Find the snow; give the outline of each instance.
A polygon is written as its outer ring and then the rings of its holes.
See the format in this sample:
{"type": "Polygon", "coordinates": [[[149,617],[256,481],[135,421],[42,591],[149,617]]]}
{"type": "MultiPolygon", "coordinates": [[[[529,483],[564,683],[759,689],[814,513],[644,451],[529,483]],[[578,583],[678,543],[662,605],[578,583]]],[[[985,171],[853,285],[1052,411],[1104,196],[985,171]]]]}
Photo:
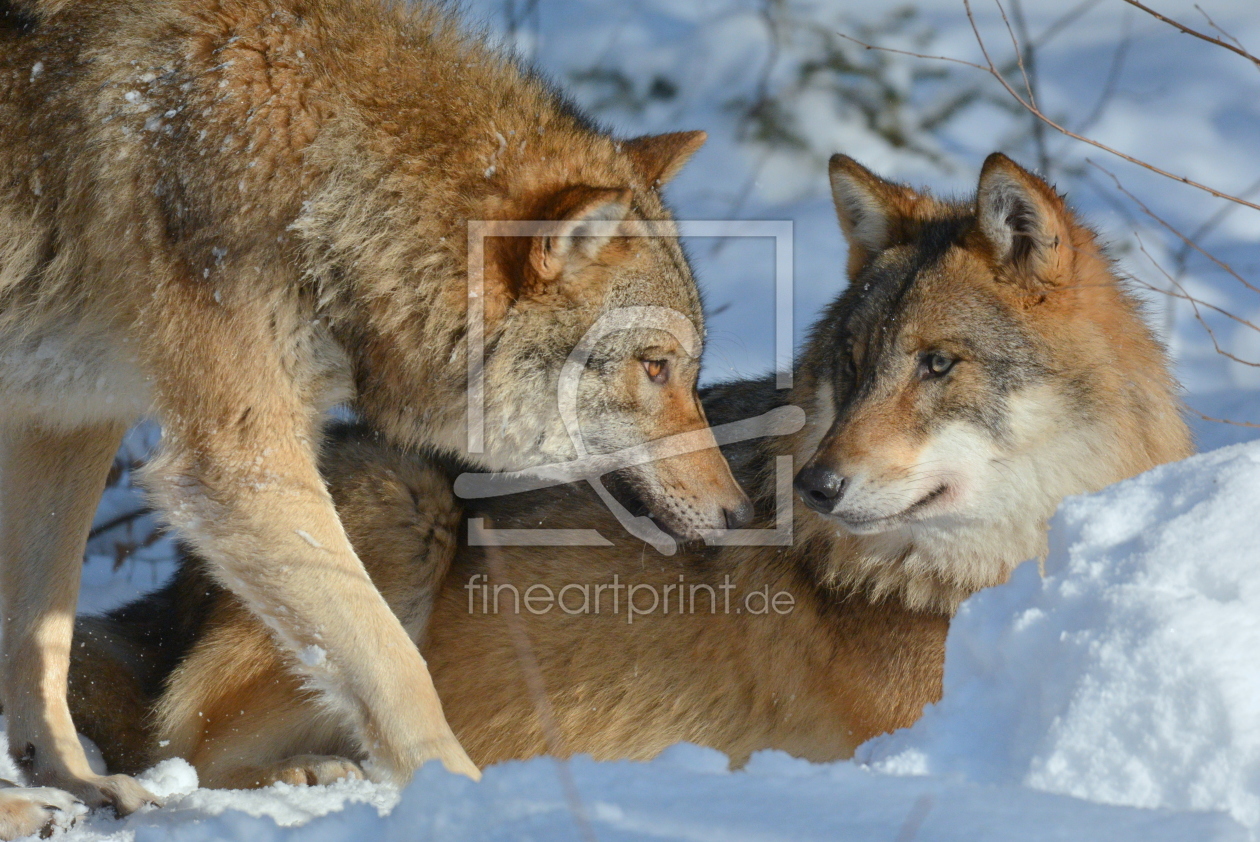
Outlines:
{"type": "Polygon", "coordinates": [[[1160,468],[1092,496],[1071,499],[1062,506],[1051,528],[1052,549],[1042,578],[1034,561],[1023,566],[1006,586],[980,593],[965,603],[949,630],[944,697],[914,727],[866,743],[858,757],[883,772],[959,776],[976,783],[1018,785],[1110,803],[1178,810],[1222,810],[1252,829],[1260,828],[1260,677],[1255,666],[1260,648],[1260,580],[1256,576],[1260,528],[1252,503],[1260,497],[1260,442],[1223,449],[1160,468]]]}
{"type": "Polygon", "coordinates": [[[299,839],[308,842],[373,839],[546,840],[714,840],[854,840],[964,842],[1103,839],[1163,842],[1247,840],[1246,832],[1222,814],[1159,811],[1107,806],[1017,787],[996,787],[939,778],[884,776],[851,764],[814,765],[774,751],[757,754],[744,771],[727,772],[725,756],[708,749],[680,744],[650,763],[597,763],[582,757],[563,764],[549,758],[490,767],[480,783],[447,773],[437,763],[424,767],[403,792],[359,780],[312,788],[277,784],[265,790],[228,792],[195,789],[196,773],[182,760],[169,760],[140,778],[166,801],[161,809],[148,808],[122,821],[95,815],[58,837],[70,842],[81,840],[197,842],[230,839],[264,842],[299,839]]]}
{"type": "MultiPolygon", "coordinates": [[[[871,741],[853,762],[816,766],[773,751],[755,755],[745,770],[731,772],[717,752],[678,745],[651,763],[534,760],[490,767],[478,785],[430,765],[402,792],[366,781],[243,792],[201,791],[188,764],[170,759],[142,778],[167,804],[120,821],[95,814],[65,835],[68,840],[474,839],[892,840],[1260,840],[1260,587],[1251,573],[1260,545],[1260,447],[1255,430],[1192,417],[1202,455],[1065,504],[1053,525],[1044,579],[1034,561],[1019,568],[1009,583],[965,602],[948,638],[945,697],[912,728],[871,741]]],[[[979,163],[996,147],[1035,165],[1026,119],[983,97],[924,141],[937,160],[891,144],[815,89],[788,104],[806,144],[794,153],[770,152],[741,137],[728,105],[753,94],[769,56],[767,29],[753,0],[656,0],[634,5],[593,0],[545,0],[511,40],[590,108],[600,105],[607,91],[571,75],[604,60],[640,83],[661,76],[680,82],[676,97],[601,108],[598,115],[622,136],[704,127],[711,139],[667,191],[680,219],[791,219],[794,227],[796,341],[841,286],[844,254],[826,187],[825,156],[844,151],[887,176],[961,195],[973,190],[979,163]]],[[[1200,181],[1241,194],[1260,182],[1260,76],[1247,61],[1179,34],[1116,1],[1098,3],[1039,51],[1040,103],[1071,128],[1200,181]],[[1105,108],[1089,121],[1120,43],[1129,43],[1105,108]]],[[[1249,361],[1260,357],[1259,297],[1141,211],[1091,161],[1115,173],[1125,187],[1182,232],[1200,232],[1203,244],[1253,282],[1260,268],[1260,213],[1236,208],[1051,132],[1047,139],[1055,182],[1112,244],[1124,270],[1146,289],[1151,318],[1167,340],[1191,407],[1212,416],[1260,422],[1260,367],[1230,361],[1212,346],[1249,361]],[[1207,305],[1168,297],[1181,290],[1207,305]]],[[[767,372],[774,360],[774,248],[768,240],[690,241],[689,245],[710,309],[705,380],[767,372]]],[[[145,514],[90,541],[80,611],[98,612],[159,584],[171,571],[172,543],[145,514]]],[[[878,43],[973,61],[982,60],[959,0],[920,0],[921,22],[878,43]]],[[[997,85],[978,71],[953,66],[945,80],[915,82],[915,72],[942,66],[887,55],[911,125],[938,98],[971,82],[997,85]]],[[[125,517],[142,503],[128,474],[157,441],[156,429],[141,425],[123,447],[124,483],[106,492],[95,525],[125,517]]],[[[857,36],[886,13],[823,0],[787,0],[805,19],[857,36]]],[[[1213,20],[1254,50],[1260,42],[1255,0],[1212,0],[1201,4],[1213,20]]],[[[1007,35],[993,3],[973,0],[981,30],[1001,61],[1010,55],[1007,35]]],[[[1073,4],[1024,0],[1030,28],[1039,33],[1073,4]]],[[[792,40],[767,76],[773,86],[788,85],[804,46],[792,40]]],[[[502,0],[469,0],[466,16],[502,31],[502,0]]],[[[1208,28],[1192,0],[1163,0],[1158,8],[1176,19],[1208,28]]],[[[123,96],[138,108],[144,96],[131,90],[123,96]]],[[[17,776],[4,755],[0,777],[17,776]]]]}

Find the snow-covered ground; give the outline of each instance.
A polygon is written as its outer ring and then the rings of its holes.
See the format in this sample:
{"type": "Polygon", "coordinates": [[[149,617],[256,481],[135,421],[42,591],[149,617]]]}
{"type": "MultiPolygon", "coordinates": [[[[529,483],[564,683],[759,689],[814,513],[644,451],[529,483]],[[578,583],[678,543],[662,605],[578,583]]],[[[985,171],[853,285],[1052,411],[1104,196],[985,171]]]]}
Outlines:
{"type": "MultiPolygon", "coordinates": [[[[572,839],[1119,840],[1260,840],[1260,585],[1251,574],[1260,564],[1260,442],[1216,449],[1257,438],[1258,430],[1197,419],[1191,420],[1204,455],[1066,503],[1053,526],[1044,579],[1030,562],[1007,583],[965,603],[948,639],[945,698],[914,727],[863,746],[857,762],[817,766],[767,752],[736,773],[714,752],[681,745],[650,764],[535,761],[491,767],[478,785],[427,767],[402,794],[365,783],[247,793],[197,791],[192,770],[174,761],[148,775],[149,786],[168,794],[168,806],[120,822],[95,815],[66,839],[572,839]]],[[[826,190],[825,157],[842,150],[884,174],[951,193],[969,192],[985,154],[1000,147],[1032,166],[1039,160],[1026,120],[997,105],[1001,91],[979,71],[890,55],[887,75],[906,107],[898,118],[913,129],[938,100],[975,83],[985,95],[920,140],[930,155],[891,143],[818,89],[785,98],[802,143],[768,150],[742,135],[731,104],[765,89],[788,91],[812,42],[790,35],[776,54],[754,0],[540,0],[515,32],[515,43],[622,134],[705,127],[712,138],[669,191],[680,218],[791,219],[795,230],[795,338],[842,285],[843,250],[826,190]],[[617,104],[606,85],[572,73],[595,65],[609,65],[645,89],[660,76],[665,94],[617,104]],[[944,80],[923,78],[924,69],[948,70],[944,80]]],[[[1260,72],[1244,59],[1172,31],[1118,0],[1098,0],[1038,48],[1039,103],[1066,125],[1181,174],[1237,194],[1260,188],[1260,72]]],[[[1124,270],[1155,290],[1184,291],[1205,306],[1150,291],[1151,314],[1173,351],[1190,407],[1209,415],[1260,423],[1260,369],[1216,353],[1206,323],[1223,352],[1260,362],[1260,297],[1148,217],[1087,159],[1108,169],[1152,210],[1260,287],[1260,213],[1223,203],[1051,132],[1046,139],[1054,181],[1114,244],[1124,270]]],[[[773,361],[773,252],[768,240],[689,243],[711,310],[706,380],[765,371],[773,361]]],[[[973,60],[981,57],[959,0],[921,0],[915,23],[884,35],[862,27],[888,19],[885,4],[794,0],[795,17],[891,46],[973,60]]],[[[169,540],[140,546],[115,569],[114,544],[146,542],[153,522],[142,517],[93,541],[81,608],[98,611],[154,585],[169,568],[169,540]]],[[[1202,0],[1214,23],[1254,50],[1260,47],[1260,9],[1254,0],[1202,0]]],[[[1011,54],[1008,37],[992,0],[973,0],[982,32],[1002,61],[1011,54]]],[[[1034,39],[1076,6],[1051,0],[1024,0],[1023,10],[1034,39]]],[[[502,32],[504,8],[531,9],[530,2],[472,1],[466,14],[502,32]]],[[[96,522],[102,525],[136,506],[136,493],[124,487],[108,495],[96,522]]],[[[1162,0],[1159,10],[1200,28],[1211,29],[1191,0],[1162,0]]],[[[141,455],[154,436],[143,429],[128,442],[128,454],[141,455]]]]}
{"type": "Polygon", "coordinates": [[[944,697],[912,728],[872,740],[860,749],[859,759],[880,772],[956,777],[982,784],[1018,785],[1102,802],[1178,810],[1221,810],[1253,830],[1260,829],[1260,675],[1255,668],[1260,646],[1260,525],[1254,510],[1260,495],[1260,442],[1229,447],[1159,468],[1097,494],[1066,500],[1052,526],[1052,548],[1041,575],[1034,561],[1022,566],[1007,585],[978,594],[965,603],[949,630],[944,697]]]}
{"type": "Polygon", "coordinates": [[[149,787],[165,778],[168,806],[137,814],[122,822],[96,817],[60,836],[66,840],[205,842],[215,840],[330,842],[460,840],[496,842],[591,840],[626,842],[633,840],[848,842],[1079,842],[1083,840],[1134,840],[1138,842],[1245,842],[1248,832],[1222,813],[1177,812],[1109,806],[1015,786],[989,786],[941,777],[901,777],[877,774],[854,764],[812,765],[780,753],[757,754],[744,772],[728,773],[724,754],[680,744],[650,763],[598,763],[579,757],[562,768],[550,758],[492,767],[478,784],[425,766],[401,796],[360,781],[302,790],[279,785],[263,792],[194,791],[180,796],[192,784],[193,770],[174,761],[142,778],[149,787]],[[576,781],[576,800],[567,796],[562,774],[576,781]]]}

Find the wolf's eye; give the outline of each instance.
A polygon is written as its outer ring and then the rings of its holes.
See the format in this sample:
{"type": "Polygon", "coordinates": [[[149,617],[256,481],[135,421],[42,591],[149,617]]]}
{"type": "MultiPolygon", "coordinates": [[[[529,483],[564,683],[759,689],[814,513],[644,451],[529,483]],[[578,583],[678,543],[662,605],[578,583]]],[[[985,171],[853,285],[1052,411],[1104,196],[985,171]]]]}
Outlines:
{"type": "Polygon", "coordinates": [[[855,360],[850,356],[846,361],[846,370],[850,378],[856,379],[857,373],[857,368],[855,360]]]}
{"type": "Polygon", "coordinates": [[[955,359],[939,352],[927,352],[920,356],[918,371],[918,376],[924,380],[942,377],[950,371],[955,363],[955,359]]]}
{"type": "Polygon", "coordinates": [[[642,364],[647,375],[651,381],[659,385],[665,384],[669,377],[668,360],[644,360],[642,364]]]}

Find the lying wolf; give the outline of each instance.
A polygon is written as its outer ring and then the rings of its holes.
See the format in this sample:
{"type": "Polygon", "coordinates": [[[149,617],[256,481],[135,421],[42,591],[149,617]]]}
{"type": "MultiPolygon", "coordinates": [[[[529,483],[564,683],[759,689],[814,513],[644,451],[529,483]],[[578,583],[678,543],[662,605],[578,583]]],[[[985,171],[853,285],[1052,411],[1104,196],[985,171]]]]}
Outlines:
{"type": "MultiPolygon", "coordinates": [[[[472,776],[478,773],[447,726],[424,661],[362,569],[317,469],[323,410],[347,400],[395,443],[458,453],[475,468],[518,469],[579,457],[557,403],[557,386],[570,352],[591,329],[630,307],[670,313],[686,330],[638,329],[601,332],[576,380],[576,420],[589,454],[608,453],[688,433],[689,450],[629,466],[622,474],[663,525],[688,538],[738,523],[751,508],[716,447],[695,394],[702,326],[698,292],[658,191],[704,140],[698,131],[619,142],[593,126],[543,83],[456,26],[437,6],[363,0],[0,0],[0,556],[3,560],[4,696],[12,752],[31,780],[126,813],[150,797],[133,780],[93,775],[76,740],[64,690],[84,537],[119,440],[135,418],[152,413],[163,425],[163,450],[147,474],[156,503],[217,581],[233,593],[294,661],[375,778],[402,781],[431,757],[472,776]],[[537,219],[547,223],[526,236],[476,222],[537,219]],[[484,385],[484,413],[472,429],[466,386],[484,385]]],[[[52,804],[0,789],[0,815],[21,815],[0,834],[38,829],[52,804]]]]}
{"type": "MultiPolygon", "coordinates": [[[[730,463],[754,496],[761,529],[790,519],[792,546],[696,548],[685,558],[662,558],[621,534],[610,548],[470,546],[464,537],[494,528],[594,528],[617,537],[614,520],[594,497],[572,485],[462,506],[438,465],[396,450],[371,433],[350,431],[328,440],[323,462],[332,496],[371,576],[426,656],[458,737],[479,765],[549,752],[642,759],[681,739],[718,748],[739,764],[755,750],[774,747],[817,761],[847,757],[865,739],[911,723],[939,696],[949,616],[969,593],[1004,581],[1017,563],[1044,553],[1047,521],[1065,495],[1090,491],[1192,452],[1167,360],[1091,231],[1079,223],[1050,186],[999,154],[985,161],[975,202],[947,202],[880,179],[846,157],[833,158],[830,183],[849,248],[849,285],[813,328],[790,393],[776,392],[771,378],[708,389],[703,401],[710,418],[728,422],[792,402],[806,410],[808,423],[798,435],[731,446],[730,463]],[[786,456],[803,466],[787,496],[780,463],[786,456]]],[[[136,769],[171,754],[190,759],[207,787],[253,787],[280,781],[315,784],[358,773],[362,754],[348,730],[322,707],[300,670],[233,595],[214,586],[191,558],[168,587],[112,614],[82,623],[72,682],[76,720],[120,768],[136,769]]]]}

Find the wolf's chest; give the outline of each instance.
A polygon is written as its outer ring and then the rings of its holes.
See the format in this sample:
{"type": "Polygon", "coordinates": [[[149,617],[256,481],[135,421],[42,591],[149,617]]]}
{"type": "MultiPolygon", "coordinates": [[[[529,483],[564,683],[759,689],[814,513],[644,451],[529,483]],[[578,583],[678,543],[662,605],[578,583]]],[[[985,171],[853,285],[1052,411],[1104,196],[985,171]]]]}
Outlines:
{"type": "Polygon", "coordinates": [[[51,328],[34,330],[10,329],[0,333],[0,417],[24,417],[38,419],[50,424],[73,426],[110,421],[131,422],[148,411],[151,403],[148,383],[119,340],[102,330],[51,328]]]}

